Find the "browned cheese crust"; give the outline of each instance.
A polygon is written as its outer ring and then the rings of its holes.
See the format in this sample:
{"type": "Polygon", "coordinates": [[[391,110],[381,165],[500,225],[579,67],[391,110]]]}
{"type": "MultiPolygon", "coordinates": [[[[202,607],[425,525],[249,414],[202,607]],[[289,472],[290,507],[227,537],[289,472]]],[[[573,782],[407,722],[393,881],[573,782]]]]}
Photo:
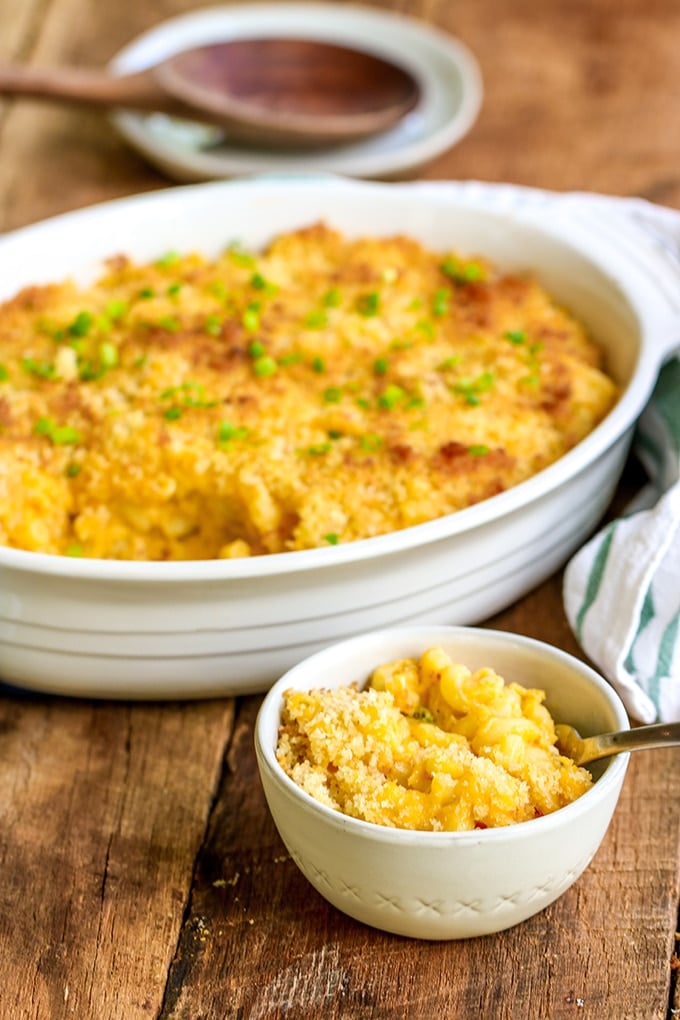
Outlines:
{"type": "Polygon", "coordinates": [[[600,352],[570,314],[558,306],[530,276],[501,273],[483,259],[431,252],[407,237],[347,239],[322,223],[276,238],[265,252],[252,253],[232,244],[216,259],[167,253],[151,264],[137,265],[121,255],[111,260],[103,277],[87,288],[70,283],[28,288],[0,307],[0,543],[21,549],[94,557],[149,560],[227,558],[314,548],[380,535],[441,517],[503,491],[552,463],[587,435],[612,408],[617,388],[602,370],[600,352]]]}

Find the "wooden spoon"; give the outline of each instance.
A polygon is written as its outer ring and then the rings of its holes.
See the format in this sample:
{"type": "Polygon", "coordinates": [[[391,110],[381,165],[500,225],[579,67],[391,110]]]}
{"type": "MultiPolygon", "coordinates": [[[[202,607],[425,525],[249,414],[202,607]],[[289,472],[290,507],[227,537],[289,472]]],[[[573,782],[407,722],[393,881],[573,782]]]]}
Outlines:
{"type": "Polygon", "coordinates": [[[0,94],[28,96],[100,106],[153,111],[218,125],[233,139],[279,146],[319,146],[359,139],[388,129],[418,103],[420,86],[406,70],[365,51],[315,40],[288,38],[251,38],[220,42],[180,52],[141,72],[119,76],[100,71],[77,69],[43,69],[12,65],[0,68],[0,94]]]}

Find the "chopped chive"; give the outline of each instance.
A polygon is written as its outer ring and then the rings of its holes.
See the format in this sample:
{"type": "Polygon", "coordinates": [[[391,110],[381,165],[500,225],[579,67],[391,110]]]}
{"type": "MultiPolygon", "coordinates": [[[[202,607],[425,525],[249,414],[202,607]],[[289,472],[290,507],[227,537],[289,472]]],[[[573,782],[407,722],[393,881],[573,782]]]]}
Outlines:
{"type": "Polygon", "coordinates": [[[50,436],[55,426],[53,421],[49,418],[45,417],[40,417],[34,425],[34,431],[36,434],[50,436]]]}
{"type": "Polygon", "coordinates": [[[154,289],[148,286],[145,286],[138,291],[138,298],[142,300],[147,300],[152,299],[155,295],[154,289]]]}
{"type": "Polygon", "coordinates": [[[139,355],[132,363],[134,368],[140,368],[144,366],[147,360],[148,355],[139,355]]]}
{"type": "Polygon", "coordinates": [[[86,336],[89,332],[94,322],[94,316],[88,311],[84,310],[79,312],[75,318],[68,327],[68,331],[71,336],[80,337],[86,336]]]}
{"type": "Polygon", "coordinates": [[[204,328],[206,332],[211,336],[216,337],[220,335],[222,330],[222,322],[219,316],[215,315],[208,315],[205,321],[204,328]]]}
{"type": "Polygon", "coordinates": [[[246,331],[251,332],[257,331],[260,325],[260,311],[261,307],[260,302],[252,302],[247,307],[242,316],[242,324],[246,331]]]}
{"type": "Polygon", "coordinates": [[[119,299],[113,299],[105,306],[105,315],[113,322],[119,321],[126,313],[129,308],[126,301],[119,299]]]}
{"type": "Polygon", "coordinates": [[[378,292],[373,291],[358,296],[355,305],[357,311],[364,317],[372,317],[378,314],[380,303],[380,296],[378,292]]]}
{"type": "Polygon", "coordinates": [[[164,412],[164,418],[169,421],[175,421],[182,417],[183,410],[180,406],[174,405],[164,412]]]}
{"type": "Polygon", "coordinates": [[[380,435],[373,433],[367,433],[360,437],[360,446],[362,450],[369,452],[374,452],[381,448],[383,444],[383,440],[380,435]]]}
{"type": "Polygon", "coordinates": [[[218,442],[227,442],[233,439],[239,439],[246,438],[248,434],[248,428],[241,426],[236,426],[230,422],[226,420],[219,423],[218,432],[218,442]]]}
{"type": "Polygon", "coordinates": [[[46,380],[51,380],[55,378],[56,373],[56,369],[54,364],[50,362],[39,362],[29,357],[22,359],[22,367],[28,373],[46,380]]]}
{"type": "Polygon", "coordinates": [[[98,367],[94,365],[92,361],[86,360],[79,365],[78,374],[80,381],[91,381],[99,379],[102,376],[106,369],[103,367],[98,367]]]}
{"type": "Polygon", "coordinates": [[[435,722],[432,712],[425,706],[418,706],[413,712],[411,717],[415,720],[426,722],[431,724],[435,722]]]}
{"type": "Polygon", "coordinates": [[[167,295],[170,297],[177,297],[183,288],[183,284],[179,282],[174,282],[168,286],[167,291],[167,295]]]}
{"type": "Polygon", "coordinates": [[[483,271],[481,266],[475,262],[470,262],[464,263],[454,256],[447,256],[440,265],[441,271],[456,283],[463,284],[480,280],[483,278],[483,271]]]}
{"type": "Polygon", "coordinates": [[[168,251],[155,261],[155,265],[160,268],[167,268],[176,264],[180,259],[180,255],[175,251],[168,251]]]}
{"type": "Polygon", "coordinates": [[[428,339],[432,339],[435,335],[435,328],[432,322],[423,318],[415,324],[415,329],[424,334],[428,339]]]}
{"type": "Polygon", "coordinates": [[[84,554],[83,546],[78,543],[73,543],[66,547],[65,551],[65,555],[71,557],[82,557],[84,554]]]}
{"type": "Polygon", "coordinates": [[[254,255],[243,248],[241,242],[235,240],[230,243],[227,249],[228,254],[230,259],[234,264],[244,268],[252,268],[256,265],[256,260],[254,255]]]}
{"type": "Polygon", "coordinates": [[[468,453],[474,456],[483,456],[489,453],[489,447],[483,444],[474,444],[468,447],[468,453]]]}
{"type": "Polygon", "coordinates": [[[342,296],[340,290],[335,287],[326,291],[321,298],[321,302],[324,307],[329,308],[337,307],[341,304],[342,296]]]}
{"type": "Polygon", "coordinates": [[[279,288],[275,284],[268,280],[260,273],[256,271],[251,278],[250,283],[251,287],[256,290],[265,292],[269,295],[275,294],[279,288]]]}
{"type": "Polygon", "coordinates": [[[525,343],[527,339],[527,336],[525,332],[520,330],[514,330],[512,331],[507,331],[503,334],[505,338],[515,345],[520,345],[525,343]]]}
{"type": "Polygon", "coordinates": [[[99,355],[102,366],[106,368],[113,368],[118,364],[119,358],[118,350],[114,344],[109,342],[105,342],[100,345],[99,355]]]}
{"type": "Polygon", "coordinates": [[[71,478],[75,478],[80,474],[81,470],[81,465],[74,462],[70,462],[65,469],[65,473],[67,477],[71,478]]]}
{"type": "Polygon", "coordinates": [[[34,426],[34,432],[39,435],[42,435],[50,439],[55,445],[72,445],[78,443],[81,437],[79,431],[68,425],[60,426],[56,425],[53,420],[47,417],[40,417],[34,426]]]}
{"type": "Polygon", "coordinates": [[[327,387],[323,392],[323,399],[325,403],[332,404],[339,403],[342,398],[342,390],[338,387],[327,387]]]}
{"type": "Polygon", "coordinates": [[[329,438],[333,440],[337,440],[342,438],[343,434],[340,430],[334,429],[330,429],[327,434],[329,438]]]}
{"type": "Polygon", "coordinates": [[[322,443],[310,446],[307,450],[308,453],[313,456],[321,456],[326,454],[331,451],[332,447],[332,443],[322,443]]]}
{"type": "Polygon", "coordinates": [[[373,370],[376,375],[386,375],[389,366],[387,357],[379,357],[374,361],[373,366],[373,370]]]}
{"type": "Polygon", "coordinates": [[[305,327],[309,329],[319,329],[324,328],[327,324],[327,316],[325,311],[321,310],[315,310],[308,314],[304,321],[305,327]]]}
{"type": "Polygon", "coordinates": [[[299,352],[290,352],[285,354],[279,358],[279,364],[283,366],[289,365],[301,362],[303,359],[304,361],[303,355],[299,352]]]}
{"type": "Polygon", "coordinates": [[[163,316],[158,319],[158,326],[167,331],[173,333],[179,331],[181,323],[175,316],[163,316]]]}
{"type": "Polygon", "coordinates": [[[378,397],[378,403],[381,408],[390,410],[403,400],[406,395],[405,391],[399,386],[392,384],[387,387],[378,397]]]}
{"type": "Polygon", "coordinates": [[[364,397],[359,397],[356,401],[357,406],[365,410],[370,409],[371,404],[369,399],[364,397]]]}
{"type": "Polygon", "coordinates": [[[475,379],[459,379],[451,388],[452,392],[463,397],[466,403],[472,406],[477,406],[480,402],[479,395],[487,391],[493,387],[495,378],[493,373],[488,371],[483,373],[475,379]]]}
{"type": "Polygon", "coordinates": [[[181,385],[170,387],[161,392],[160,399],[164,400],[179,396],[181,400],[181,408],[213,408],[218,402],[214,400],[206,400],[204,388],[202,384],[192,381],[185,381],[181,385]]]}
{"type": "Polygon", "coordinates": [[[9,377],[9,372],[6,366],[0,363],[0,382],[8,381],[9,377]]]}
{"type": "Polygon", "coordinates": [[[329,533],[324,536],[324,541],[333,546],[339,544],[339,536],[335,533],[329,533]]]}
{"type": "Polygon", "coordinates": [[[461,355],[453,355],[443,360],[437,367],[439,371],[446,371],[453,368],[458,366],[461,361],[461,355]]]}
{"type": "Polygon", "coordinates": [[[222,280],[214,280],[207,285],[207,289],[210,294],[218,300],[222,302],[226,300],[228,296],[228,291],[225,284],[222,280]]]}
{"type": "Polygon", "coordinates": [[[432,314],[436,317],[441,317],[447,314],[449,307],[449,300],[450,294],[448,288],[440,288],[435,293],[432,302],[432,314]]]}
{"type": "Polygon", "coordinates": [[[271,356],[263,355],[256,358],[253,363],[253,370],[257,376],[263,378],[271,376],[276,373],[278,367],[276,362],[271,356]]]}
{"type": "Polygon", "coordinates": [[[324,359],[319,356],[315,356],[312,360],[311,365],[313,371],[320,374],[325,371],[325,364],[324,359]]]}
{"type": "Polygon", "coordinates": [[[76,444],[80,441],[81,437],[80,433],[74,428],[70,426],[57,426],[52,432],[50,437],[55,444],[62,445],[71,445],[76,444]]]}
{"type": "Polygon", "coordinates": [[[251,357],[258,358],[265,354],[266,349],[264,344],[258,340],[254,340],[249,346],[248,351],[251,357]]]}

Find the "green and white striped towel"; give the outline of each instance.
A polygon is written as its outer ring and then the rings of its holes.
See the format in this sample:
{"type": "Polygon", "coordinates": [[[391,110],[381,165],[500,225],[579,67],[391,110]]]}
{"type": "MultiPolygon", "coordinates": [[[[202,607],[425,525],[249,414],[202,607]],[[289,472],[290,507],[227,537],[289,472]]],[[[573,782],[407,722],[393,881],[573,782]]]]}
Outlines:
{"type": "Polygon", "coordinates": [[[635,448],[650,477],[650,484],[635,500],[624,517],[607,525],[572,558],[565,571],[563,595],[567,617],[583,649],[619,692],[631,716],[643,722],[680,720],[680,360],[676,358],[664,366],[649,404],[638,423],[635,448]]]}

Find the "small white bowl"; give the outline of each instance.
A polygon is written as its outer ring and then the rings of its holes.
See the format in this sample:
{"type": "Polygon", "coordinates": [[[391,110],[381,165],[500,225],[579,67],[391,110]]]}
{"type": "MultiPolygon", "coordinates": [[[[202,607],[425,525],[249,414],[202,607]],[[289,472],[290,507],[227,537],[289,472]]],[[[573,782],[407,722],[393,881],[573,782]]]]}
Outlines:
{"type": "Polygon", "coordinates": [[[627,753],[592,766],[594,785],[577,801],[549,815],[508,827],[461,832],[407,831],[360,821],[324,806],[298,787],[281,768],[275,754],[284,692],[290,688],[305,690],[363,682],[377,665],[404,657],[417,657],[430,647],[439,646],[472,669],[492,665],[505,679],[547,691],[546,704],[556,720],[571,723],[585,734],[628,728],[627,714],[617,694],[597,673],[565,652],[528,638],[486,629],[424,626],[385,630],[351,639],[312,656],[286,673],[272,688],[263,703],[256,723],[255,744],[261,779],[272,816],[292,858],[317,891],[343,912],[369,925],[396,934],[427,939],[458,939],[498,932],[531,917],[563,894],[587,867],[605,835],[620,794],[628,762],[627,753]]]}

